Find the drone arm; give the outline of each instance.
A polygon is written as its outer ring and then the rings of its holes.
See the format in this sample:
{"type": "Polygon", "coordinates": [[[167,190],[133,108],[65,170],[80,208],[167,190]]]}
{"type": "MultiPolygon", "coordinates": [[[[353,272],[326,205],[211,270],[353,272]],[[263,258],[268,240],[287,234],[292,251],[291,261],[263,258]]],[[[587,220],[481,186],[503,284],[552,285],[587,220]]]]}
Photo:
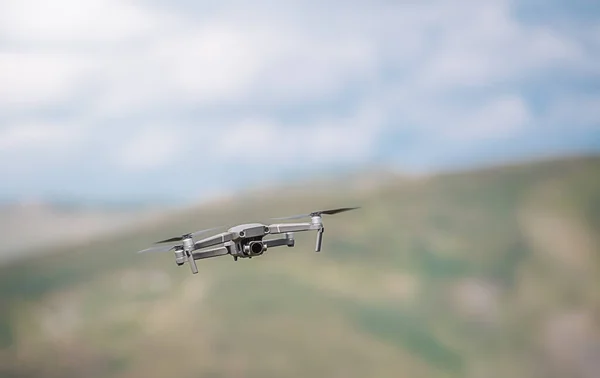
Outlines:
{"type": "Polygon", "coordinates": [[[282,224],[273,224],[269,226],[270,234],[278,234],[292,232],[297,232],[317,230],[321,227],[310,223],[290,223],[286,224],[284,223],[282,224]]]}
{"type": "Polygon", "coordinates": [[[281,246],[287,246],[289,247],[294,246],[294,241],[293,237],[289,236],[285,238],[266,240],[265,243],[267,247],[267,248],[271,248],[281,246]]]}
{"type": "Polygon", "coordinates": [[[228,232],[218,234],[208,238],[206,238],[196,242],[194,245],[194,249],[196,250],[214,246],[220,244],[228,242],[233,239],[233,234],[228,232]]]}
{"type": "Polygon", "coordinates": [[[226,255],[229,254],[229,250],[225,247],[217,247],[219,248],[215,248],[206,250],[199,252],[193,252],[193,256],[194,260],[197,260],[209,258],[226,255]]]}

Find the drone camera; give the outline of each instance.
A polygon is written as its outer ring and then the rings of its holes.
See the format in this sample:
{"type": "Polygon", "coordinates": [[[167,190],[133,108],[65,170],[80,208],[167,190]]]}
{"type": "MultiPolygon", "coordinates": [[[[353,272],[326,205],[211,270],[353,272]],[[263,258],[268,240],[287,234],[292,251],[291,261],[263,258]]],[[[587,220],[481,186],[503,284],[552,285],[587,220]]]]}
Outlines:
{"type": "Polygon", "coordinates": [[[246,255],[251,256],[256,256],[260,255],[266,250],[266,246],[263,242],[259,241],[252,241],[245,245],[244,247],[244,251],[246,255]]]}
{"type": "Polygon", "coordinates": [[[250,249],[253,254],[257,254],[263,251],[263,247],[264,248],[262,243],[257,243],[255,242],[250,244],[250,249]]]}

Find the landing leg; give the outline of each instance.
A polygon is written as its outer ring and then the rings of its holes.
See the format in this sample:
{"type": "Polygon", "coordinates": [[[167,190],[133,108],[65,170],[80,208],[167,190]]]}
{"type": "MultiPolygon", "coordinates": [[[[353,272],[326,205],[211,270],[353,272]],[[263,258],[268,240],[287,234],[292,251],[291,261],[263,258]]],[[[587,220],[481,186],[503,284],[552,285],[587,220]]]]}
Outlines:
{"type": "Polygon", "coordinates": [[[317,231],[316,249],[315,247],[315,251],[317,252],[319,252],[321,251],[322,241],[323,236],[324,228],[322,228],[317,231]]]}

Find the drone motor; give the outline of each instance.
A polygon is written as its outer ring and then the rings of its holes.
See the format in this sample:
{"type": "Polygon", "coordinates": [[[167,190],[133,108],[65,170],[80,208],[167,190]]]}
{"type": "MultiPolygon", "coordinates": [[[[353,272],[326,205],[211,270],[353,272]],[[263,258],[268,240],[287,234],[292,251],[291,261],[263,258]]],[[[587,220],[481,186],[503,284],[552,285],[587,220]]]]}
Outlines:
{"type": "Polygon", "coordinates": [[[176,262],[176,263],[178,266],[182,266],[187,261],[186,256],[182,246],[175,246],[174,251],[176,262]]]}

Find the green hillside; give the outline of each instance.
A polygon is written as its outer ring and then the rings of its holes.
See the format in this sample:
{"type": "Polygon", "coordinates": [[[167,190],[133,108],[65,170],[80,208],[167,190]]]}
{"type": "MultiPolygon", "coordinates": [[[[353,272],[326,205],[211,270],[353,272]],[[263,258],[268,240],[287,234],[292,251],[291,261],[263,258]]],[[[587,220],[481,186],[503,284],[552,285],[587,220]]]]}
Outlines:
{"type": "Polygon", "coordinates": [[[262,377],[596,377],[600,366],[600,157],[591,157],[540,162],[416,179],[392,178],[379,188],[361,189],[346,182],[309,191],[254,193],[237,200],[191,209],[173,217],[171,222],[98,243],[62,251],[0,267],[0,377],[262,377]],[[314,233],[296,235],[296,248],[274,248],[261,258],[235,262],[227,257],[198,261],[199,275],[192,275],[188,266],[176,267],[172,255],[138,255],[134,252],[161,238],[211,226],[267,219],[321,208],[360,205],[363,209],[324,219],[326,229],[322,253],[314,253],[314,233]]]}

